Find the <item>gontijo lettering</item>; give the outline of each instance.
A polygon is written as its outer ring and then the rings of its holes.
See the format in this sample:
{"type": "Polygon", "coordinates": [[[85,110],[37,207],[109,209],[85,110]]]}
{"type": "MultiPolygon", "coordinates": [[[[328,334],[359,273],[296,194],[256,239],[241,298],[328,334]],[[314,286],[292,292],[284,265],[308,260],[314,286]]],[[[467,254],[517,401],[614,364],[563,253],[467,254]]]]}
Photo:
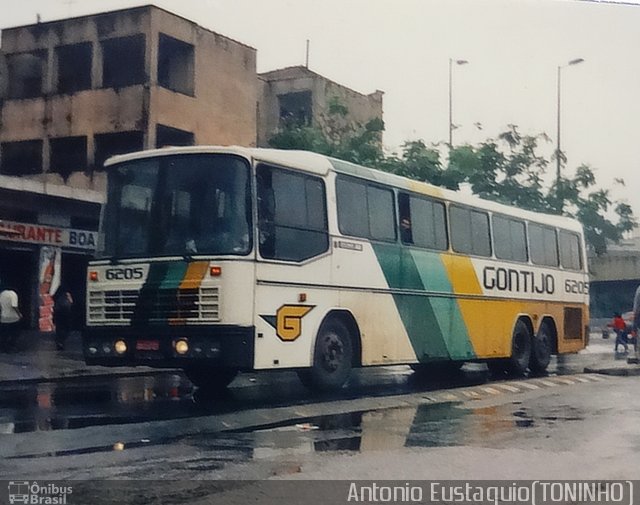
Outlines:
{"type": "Polygon", "coordinates": [[[555,280],[553,275],[548,273],[536,273],[532,271],[515,269],[510,269],[498,267],[486,266],[483,270],[483,285],[485,289],[490,290],[544,294],[554,294],[555,290],[555,280]]]}

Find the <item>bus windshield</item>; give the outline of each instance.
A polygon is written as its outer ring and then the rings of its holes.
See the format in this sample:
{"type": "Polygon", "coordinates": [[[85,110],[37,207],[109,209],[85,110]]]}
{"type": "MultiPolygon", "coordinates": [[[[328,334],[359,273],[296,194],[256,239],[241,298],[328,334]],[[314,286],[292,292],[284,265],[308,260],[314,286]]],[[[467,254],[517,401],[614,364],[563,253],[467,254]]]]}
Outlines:
{"type": "Polygon", "coordinates": [[[103,228],[105,234],[100,256],[124,258],[147,256],[234,255],[248,255],[252,248],[249,164],[244,159],[230,155],[202,154],[187,154],[143,159],[122,163],[110,169],[108,177],[108,195],[103,228]]]}

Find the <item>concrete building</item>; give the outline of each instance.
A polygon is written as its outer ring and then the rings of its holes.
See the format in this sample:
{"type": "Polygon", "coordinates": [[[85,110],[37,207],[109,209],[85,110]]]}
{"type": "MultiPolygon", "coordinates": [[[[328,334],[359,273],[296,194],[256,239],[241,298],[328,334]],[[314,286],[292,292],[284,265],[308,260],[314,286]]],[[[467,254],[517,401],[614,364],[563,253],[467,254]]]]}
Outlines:
{"type": "Polygon", "coordinates": [[[212,144],[256,145],[258,88],[256,73],[256,50],[152,5],[130,9],[7,29],[2,31],[0,74],[0,282],[13,285],[19,293],[28,326],[46,328],[50,323],[50,293],[61,282],[71,288],[80,303],[84,298],[85,266],[96,246],[100,206],[104,202],[105,176],[100,167],[110,155],[167,145],[212,144]]]}
{"type": "Polygon", "coordinates": [[[6,29],[1,33],[0,60],[0,283],[12,285],[19,293],[27,327],[51,328],[51,295],[60,283],[70,288],[77,303],[79,320],[83,317],[86,263],[96,250],[100,209],[105,200],[106,177],[101,164],[112,155],[168,145],[214,144],[221,145],[264,146],[285,120],[325,127],[328,106],[335,98],[348,109],[344,126],[356,128],[375,118],[382,118],[382,91],[363,95],[327,79],[303,67],[292,67],[261,74],[256,73],[256,50],[157,7],[146,6],[6,29]]]}
{"type": "Polygon", "coordinates": [[[258,74],[261,87],[258,120],[258,145],[267,147],[269,138],[273,136],[285,122],[292,122],[299,125],[320,127],[327,133],[328,110],[331,103],[336,102],[346,107],[347,113],[342,120],[341,128],[355,130],[363,126],[372,119],[383,119],[383,92],[378,90],[368,95],[364,95],[332,81],[302,66],[295,66],[258,74]]]}
{"type": "Polygon", "coordinates": [[[600,256],[593,256],[589,258],[589,262],[591,277],[590,285],[591,311],[591,318],[611,318],[614,312],[619,312],[623,313],[632,309],[634,293],[636,289],[640,284],[640,236],[634,236],[622,241],[618,244],[608,244],[607,252],[600,256]]]}

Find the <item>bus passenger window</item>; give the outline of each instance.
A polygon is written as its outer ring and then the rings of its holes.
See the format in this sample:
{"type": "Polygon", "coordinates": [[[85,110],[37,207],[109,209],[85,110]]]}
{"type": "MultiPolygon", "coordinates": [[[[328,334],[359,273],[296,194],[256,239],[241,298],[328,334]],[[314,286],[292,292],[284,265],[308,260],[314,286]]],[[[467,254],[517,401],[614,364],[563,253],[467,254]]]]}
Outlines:
{"type": "Polygon", "coordinates": [[[570,232],[560,231],[559,234],[560,258],[562,267],[570,270],[574,270],[578,271],[582,269],[582,252],[580,244],[580,240],[578,235],[570,232]]]}
{"type": "Polygon", "coordinates": [[[482,256],[491,256],[491,246],[489,230],[489,218],[487,213],[451,205],[450,210],[451,238],[453,250],[460,253],[482,256]]]}
{"type": "Polygon", "coordinates": [[[422,197],[400,193],[398,197],[398,202],[400,222],[400,235],[403,243],[436,250],[446,250],[448,246],[446,228],[445,207],[443,203],[422,197]]]}
{"type": "Polygon", "coordinates": [[[526,262],[528,258],[526,244],[526,238],[525,225],[523,221],[517,220],[497,215],[493,215],[493,229],[494,247],[496,258],[513,261],[526,262]]]}
{"type": "Polygon", "coordinates": [[[529,224],[529,246],[532,262],[537,265],[550,266],[557,267],[559,263],[558,260],[558,251],[556,235],[556,231],[552,228],[535,224],[529,224]]]}
{"type": "Polygon", "coordinates": [[[411,211],[409,202],[410,196],[404,193],[398,193],[398,208],[400,225],[399,228],[401,241],[405,244],[414,244],[413,239],[411,217],[411,211]]]}
{"type": "Polygon", "coordinates": [[[339,177],[336,182],[338,221],[340,232],[346,235],[384,241],[396,241],[396,234],[394,199],[392,190],[375,185],[368,184],[355,179],[339,177]]]}
{"type": "Polygon", "coordinates": [[[262,165],[258,167],[257,178],[259,237],[259,246],[260,254],[263,258],[290,261],[302,261],[327,251],[329,245],[324,184],[322,179],[262,165]]]}

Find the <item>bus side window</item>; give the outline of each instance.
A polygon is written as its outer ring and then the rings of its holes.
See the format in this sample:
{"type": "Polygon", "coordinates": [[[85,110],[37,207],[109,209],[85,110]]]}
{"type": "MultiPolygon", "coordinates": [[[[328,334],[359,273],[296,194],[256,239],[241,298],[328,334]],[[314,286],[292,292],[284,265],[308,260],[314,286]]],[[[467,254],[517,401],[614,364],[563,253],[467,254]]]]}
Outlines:
{"type": "Polygon", "coordinates": [[[447,250],[448,242],[446,230],[446,216],[444,203],[433,199],[415,195],[400,193],[398,197],[398,203],[400,215],[400,229],[402,242],[406,244],[412,244],[418,247],[437,250],[447,250]]]}
{"type": "Polygon", "coordinates": [[[470,254],[487,257],[491,256],[491,247],[489,221],[488,213],[464,207],[460,207],[452,204],[449,208],[452,246],[454,251],[465,254],[470,254]]]}
{"type": "Polygon", "coordinates": [[[257,172],[257,189],[258,223],[259,233],[258,238],[260,253],[263,257],[268,258],[274,257],[275,247],[274,217],[275,211],[274,192],[273,194],[271,171],[263,168],[257,172]]]}
{"type": "Polygon", "coordinates": [[[562,268],[578,271],[582,269],[582,254],[579,237],[577,234],[560,230],[559,234],[560,256],[562,268]]]}
{"type": "Polygon", "coordinates": [[[547,226],[529,223],[529,242],[531,259],[533,264],[545,266],[557,267],[559,264],[556,230],[547,226]]]}
{"type": "Polygon", "coordinates": [[[410,201],[409,195],[405,193],[398,193],[398,204],[400,227],[400,237],[403,244],[413,244],[413,240],[410,201]]]}
{"type": "Polygon", "coordinates": [[[329,246],[325,191],[322,179],[287,170],[261,165],[257,172],[259,237],[260,254],[263,258],[290,261],[302,261],[326,252],[329,246]]]}

